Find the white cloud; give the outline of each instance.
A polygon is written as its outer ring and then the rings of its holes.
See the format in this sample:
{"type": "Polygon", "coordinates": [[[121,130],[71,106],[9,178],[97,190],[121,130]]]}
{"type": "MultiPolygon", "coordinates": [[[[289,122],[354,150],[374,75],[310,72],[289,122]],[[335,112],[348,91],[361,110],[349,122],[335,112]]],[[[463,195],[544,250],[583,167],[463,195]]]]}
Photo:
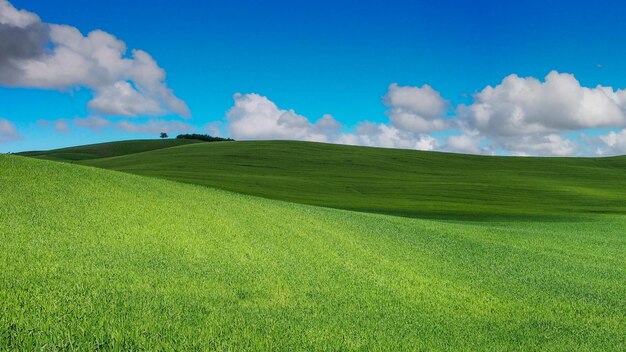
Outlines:
{"type": "MultiPolygon", "coordinates": [[[[441,150],[477,154],[492,154],[497,153],[521,155],[565,156],[585,154],[586,149],[583,144],[564,135],[566,131],[623,123],[620,102],[622,91],[599,86],[593,89],[581,87],[572,75],[551,72],[544,83],[532,78],[523,79],[516,76],[505,77],[501,86],[486,88],[475,96],[475,102],[470,106],[460,106],[456,124],[449,121],[444,117],[448,104],[439,93],[426,86],[420,87],[402,87],[392,84],[384,100],[389,108],[390,123],[360,122],[351,133],[340,133],[341,127],[337,121],[328,114],[314,123],[292,110],[282,110],[267,98],[257,94],[235,95],[235,104],[227,113],[228,129],[235,139],[284,139],[317,141],[346,144],[424,150],[441,150]],[[458,131],[462,134],[445,137],[445,144],[425,131],[439,130],[444,124],[446,129],[458,131]],[[414,123],[403,123],[402,115],[411,114],[414,123]],[[551,96],[547,101],[544,95],[551,96]]],[[[605,139],[615,146],[613,150],[619,150],[619,138],[609,134],[605,139]]]]}
{"type": "Polygon", "coordinates": [[[35,14],[22,10],[18,10],[13,7],[7,0],[0,0],[0,25],[9,25],[23,28],[36,23],[39,22],[39,17],[35,14]]]}
{"type": "Polygon", "coordinates": [[[0,63],[0,83],[10,86],[65,90],[77,87],[85,87],[94,91],[95,98],[88,104],[93,111],[105,114],[131,116],[144,115],[155,116],[173,113],[183,116],[189,116],[189,110],[186,104],[174,95],[172,90],[165,85],[165,72],[147,52],[133,49],[132,56],[128,57],[125,43],[110,34],[100,30],[93,31],[84,36],[77,28],[66,25],[49,24],[41,21],[37,15],[26,11],[18,11],[6,0],[0,0],[0,63]]]}
{"type": "Polygon", "coordinates": [[[480,148],[481,137],[475,133],[467,133],[461,135],[446,137],[446,150],[451,152],[464,153],[477,154],[486,153],[487,151],[480,148]]]}
{"type": "Polygon", "coordinates": [[[594,141],[597,146],[596,154],[605,156],[612,155],[626,155],[626,129],[623,129],[619,131],[610,131],[608,134],[597,137],[594,141]]]}
{"type": "Polygon", "coordinates": [[[300,140],[396,148],[431,150],[437,147],[437,140],[431,136],[402,130],[387,124],[377,124],[366,122],[360,123],[356,128],[354,133],[339,133],[341,126],[331,115],[326,114],[313,123],[305,117],[298,114],[293,110],[283,110],[266,97],[256,94],[236,94],[234,98],[235,104],[227,113],[228,129],[232,137],[236,139],[277,139],[300,140]]]}
{"type": "MultiPolygon", "coordinates": [[[[594,88],[583,87],[573,75],[552,71],[541,81],[532,77],[523,78],[513,74],[504,78],[500,84],[494,87],[488,86],[474,96],[474,102],[468,106],[461,105],[458,109],[458,118],[461,129],[474,131],[489,145],[489,149],[517,155],[570,156],[586,153],[587,147],[582,141],[575,141],[564,136],[565,132],[599,128],[626,126],[626,90],[599,85],[594,88]]],[[[450,148],[456,147],[474,153],[475,149],[465,137],[448,140],[450,148]]]]}
{"type": "Polygon", "coordinates": [[[172,121],[164,120],[151,120],[145,123],[136,123],[124,120],[117,123],[116,127],[126,132],[143,133],[157,133],[164,132],[168,133],[181,132],[188,132],[194,130],[193,126],[190,125],[181,121],[171,120],[172,121]]]}
{"type": "Polygon", "coordinates": [[[439,92],[433,89],[428,85],[423,85],[422,87],[400,86],[394,83],[389,86],[388,92],[384,98],[384,103],[390,108],[387,112],[392,125],[400,130],[416,133],[423,133],[445,129],[449,124],[443,119],[448,106],[448,102],[442,98],[439,92]]]}
{"type": "Polygon", "coordinates": [[[306,118],[292,110],[284,110],[279,108],[272,101],[265,97],[257,94],[234,94],[234,105],[226,114],[230,135],[236,139],[279,139],[302,140],[325,142],[329,142],[340,127],[339,123],[330,115],[325,115],[313,124],[306,118]]]}
{"type": "Polygon", "coordinates": [[[98,91],[97,96],[88,103],[88,107],[103,114],[128,116],[147,115],[154,116],[161,115],[166,113],[159,102],[144,95],[137,91],[129,82],[123,81],[119,81],[98,91]]]}
{"type": "Polygon", "coordinates": [[[526,156],[576,156],[581,149],[579,145],[573,141],[559,134],[534,134],[532,135],[519,136],[500,138],[496,138],[492,144],[502,149],[513,155],[526,156]]]}
{"type": "Polygon", "coordinates": [[[552,71],[546,77],[544,83],[533,77],[523,78],[511,74],[495,87],[488,86],[474,96],[474,103],[468,107],[460,106],[459,115],[470,127],[488,136],[509,136],[542,135],[550,140],[553,133],[591,128],[624,126],[626,122],[626,91],[598,85],[594,88],[582,87],[573,75],[552,71]]]}
{"type": "Polygon", "coordinates": [[[444,129],[449,125],[444,118],[448,104],[439,93],[427,85],[420,87],[399,86],[391,83],[383,101],[390,108],[387,112],[390,119],[390,124],[363,122],[357,125],[353,133],[339,133],[342,125],[330,115],[325,115],[315,122],[311,121],[293,110],[280,109],[277,105],[266,97],[256,94],[236,94],[234,106],[227,112],[228,130],[234,139],[279,139],[302,140],[395,148],[433,150],[438,147],[438,141],[426,132],[444,129]]]}
{"type": "Polygon", "coordinates": [[[430,151],[435,150],[438,146],[437,140],[431,136],[426,134],[417,134],[410,132],[400,130],[395,127],[380,123],[378,124],[367,122],[362,122],[356,128],[354,133],[341,134],[334,142],[342,144],[346,144],[392,148],[413,149],[430,151]]]}
{"type": "Polygon", "coordinates": [[[7,142],[17,140],[21,138],[21,136],[18,132],[13,123],[6,119],[0,118],[0,142],[7,142]]]}

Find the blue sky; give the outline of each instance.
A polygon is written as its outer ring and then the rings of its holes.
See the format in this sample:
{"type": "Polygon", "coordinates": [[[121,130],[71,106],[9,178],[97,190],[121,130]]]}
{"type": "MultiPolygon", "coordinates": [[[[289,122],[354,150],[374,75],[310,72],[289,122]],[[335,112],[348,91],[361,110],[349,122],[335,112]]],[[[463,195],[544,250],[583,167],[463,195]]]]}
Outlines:
{"type": "MultiPolygon", "coordinates": [[[[147,123],[152,120],[179,120],[192,126],[194,132],[207,133],[206,124],[218,120],[209,131],[231,136],[230,123],[235,120],[252,124],[234,135],[255,139],[253,109],[245,106],[235,117],[227,114],[234,104],[234,93],[254,93],[275,105],[279,112],[294,110],[294,119],[305,116],[311,123],[328,113],[342,126],[336,134],[353,134],[364,121],[398,128],[390,118],[394,106],[384,102],[390,85],[421,88],[426,83],[447,101],[443,119],[458,120],[460,103],[470,106],[476,101],[472,96],[489,85],[496,86],[510,74],[542,80],[552,71],[574,75],[582,87],[610,86],[616,89],[626,87],[626,30],[622,15],[626,4],[618,1],[467,1],[319,1],[315,2],[281,1],[90,1],[66,0],[62,1],[10,0],[11,6],[37,14],[43,23],[65,24],[75,27],[84,35],[96,29],[109,33],[133,48],[147,51],[166,73],[167,86],[189,107],[191,118],[185,119],[170,111],[155,115],[120,116],[91,110],[87,104],[95,95],[93,87],[77,84],[59,88],[41,87],[34,84],[0,84],[0,117],[12,123],[19,136],[0,143],[0,152],[40,149],[111,140],[154,137],[155,133],[130,132],[116,127],[118,122],[147,123]],[[114,123],[99,130],[74,126],[73,119],[95,116],[114,123]],[[54,128],[60,119],[66,123],[54,128]]],[[[493,127],[461,126],[454,124],[446,128],[400,130],[404,143],[384,143],[378,135],[350,139],[334,137],[327,141],[402,147],[413,145],[405,141],[431,136],[438,141],[433,149],[484,153],[553,155],[556,149],[538,150],[511,146],[501,140],[511,135],[495,133],[493,127]],[[446,141],[447,136],[472,135],[480,149],[454,150],[446,141]]],[[[549,133],[568,138],[576,145],[592,138],[585,146],[565,153],[573,155],[593,154],[598,142],[609,153],[620,153],[622,124],[618,117],[609,122],[556,124],[561,127],[515,135],[515,145],[547,140],[549,133]],[[607,136],[611,131],[618,137],[613,146],[604,146],[598,136],[607,136]]],[[[318,133],[294,133],[294,139],[317,139],[318,133]]],[[[267,132],[259,137],[289,138],[289,130],[274,134],[267,132]]],[[[421,107],[412,102],[399,110],[418,109],[410,113],[422,114],[421,107]]]]}

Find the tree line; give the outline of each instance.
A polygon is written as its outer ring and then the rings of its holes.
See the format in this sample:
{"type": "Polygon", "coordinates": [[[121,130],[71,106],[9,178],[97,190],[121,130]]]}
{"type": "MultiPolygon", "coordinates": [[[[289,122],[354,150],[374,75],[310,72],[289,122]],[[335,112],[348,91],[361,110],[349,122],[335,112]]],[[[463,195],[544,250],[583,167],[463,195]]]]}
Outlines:
{"type": "Polygon", "coordinates": [[[191,139],[204,141],[208,142],[229,141],[235,141],[233,140],[235,139],[218,137],[205,134],[181,134],[176,137],[178,139],[191,139]]]}

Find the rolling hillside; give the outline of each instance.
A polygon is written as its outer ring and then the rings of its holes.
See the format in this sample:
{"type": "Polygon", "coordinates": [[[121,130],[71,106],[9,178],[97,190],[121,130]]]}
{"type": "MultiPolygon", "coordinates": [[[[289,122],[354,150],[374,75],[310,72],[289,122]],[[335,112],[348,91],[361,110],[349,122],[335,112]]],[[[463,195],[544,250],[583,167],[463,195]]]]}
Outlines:
{"type": "MultiPolygon", "coordinates": [[[[604,213],[626,214],[626,158],[531,158],[479,156],[391,149],[358,147],[304,142],[270,141],[201,143],[109,158],[93,159],[81,162],[86,165],[213,187],[268,198],[329,207],[414,217],[476,220],[532,217],[555,218],[565,216],[604,213]]],[[[39,156],[60,155],[56,150],[39,156]]]]}
{"type": "MultiPolygon", "coordinates": [[[[361,213],[276,201],[158,179],[17,156],[0,156],[0,349],[137,350],[143,349],[276,350],[405,350],[417,348],[443,350],[625,350],[626,275],[626,219],[622,216],[598,215],[571,222],[450,222],[361,213]]],[[[169,158],[170,176],[190,177],[198,164],[176,164],[178,152],[206,161],[201,167],[219,171],[227,160],[241,160],[215,180],[224,182],[246,174],[240,186],[298,187],[302,175],[271,178],[271,166],[282,167],[269,157],[253,161],[251,147],[260,149],[256,156],[277,153],[284,147],[327,150],[328,146],[315,144],[241,143],[229,152],[221,151],[225,146],[206,144],[178,147],[116,159],[120,168],[143,159],[169,158]],[[175,174],[176,166],[191,165],[190,173],[175,174]]],[[[317,157],[336,162],[319,166],[286,158],[300,173],[310,171],[314,179],[328,183],[331,190],[348,193],[344,178],[364,186],[376,180],[375,170],[395,170],[393,162],[373,158],[392,151],[374,150],[368,158],[350,160],[367,174],[363,181],[355,173],[321,177],[319,173],[345,163],[360,149],[340,148],[344,153],[317,157]]],[[[398,152],[398,162],[415,161],[414,169],[424,178],[438,157],[468,162],[468,173],[495,169],[474,157],[398,152]],[[470,169],[471,160],[478,160],[480,167],[470,169]]],[[[564,174],[563,185],[576,185],[595,202],[602,195],[603,185],[564,174]]],[[[616,161],[592,160],[559,168],[592,172],[606,169],[605,183],[616,182],[605,164],[616,161]]],[[[445,179],[458,187],[465,184],[440,170],[430,181],[445,179]]],[[[532,183],[538,190],[556,183],[548,175],[532,183]]],[[[309,200],[320,185],[306,185],[302,197],[309,200]]],[[[417,176],[406,192],[428,183],[417,176]]],[[[497,180],[486,172],[487,180],[475,179],[478,185],[497,180]]],[[[519,188],[519,178],[506,183],[519,188]]],[[[576,203],[577,211],[591,205],[576,203]]],[[[462,192],[454,201],[465,199],[462,192]]]]}
{"type": "Polygon", "coordinates": [[[69,161],[69,162],[119,156],[171,147],[196,143],[200,141],[185,139],[161,139],[159,140],[134,140],[103,143],[65,148],[48,151],[37,151],[18,153],[20,155],[60,161],[69,161]]]}

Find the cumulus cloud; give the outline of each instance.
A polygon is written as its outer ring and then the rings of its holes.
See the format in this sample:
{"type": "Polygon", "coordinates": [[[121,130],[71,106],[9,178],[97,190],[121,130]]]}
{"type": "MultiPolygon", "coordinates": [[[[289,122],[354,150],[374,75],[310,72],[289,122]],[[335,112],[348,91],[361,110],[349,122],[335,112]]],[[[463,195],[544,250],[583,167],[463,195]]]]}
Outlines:
{"type": "Polygon", "coordinates": [[[103,114],[128,116],[147,115],[154,116],[164,114],[165,110],[161,106],[159,102],[144,95],[139,92],[128,82],[124,81],[120,81],[101,89],[96,97],[88,103],[88,107],[103,114]]]}
{"type": "Polygon", "coordinates": [[[400,130],[416,133],[425,133],[445,129],[449,124],[443,119],[449,103],[443,99],[439,92],[427,85],[421,87],[405,86],[400,86],[395,83],[389,86],[388,91],[383,100],[385,104],[390,108],[387,113],[393,126],[400,130]]]}
{"type": "MultiPolygon", "coordinates": [[[[256,94],[235,94],[235,105],[227,112],[228,130],[235,139],[289,139],[396,148],[428,150],[440,150],[465,153],[564,156],[587,154],[587,148],[581,141],[566,137],[565,132],[590,128],[626,125],[624,91],[602,86],[591,88],[582,87],[573,75],[551,72],[543,82],[533,78],[521,78],[512,74],[495,87],[487,87],[475,95],[473,105],[458,107],[456,117],[445,118],[449,104],[439,93],[428,86],[416,87],[391,85],[383,100],[388,107],[389,123],[360,122],[351,133],[341,132],[342,126],[329,114],[314,122],[292,110],[283,110],[266,97],[256,94]],[[442,142],[429,133],[443,129],[461,133],[446,137],[442,142]]],[[[597,139],[603,153],[618,153],[623,150],[624,137],[619,133],[613,132],[597,139]]]]}
{"type": "Polygon", "coordinates": [[[475,154],[488,153],[488,149],[481,149],[480,145],[481,139],[480,135],[476,133],[468,133],[464,134],[446,137],[446,141],[445,150],[447,151],[459,153],[468,153],[475,154]]]}
{"type": "Polygon", "coordinates": [[[596,154],[604,156],[613,155],[622,155],[626,154],[626,128],[618,131],[610,131],[608,134],[599,136],[591,141],[597,146],[596,154]]]}
{"type": "Polygon", "coordinates": [[[518,136],[540,134],[547,138],[554,133],[591,128],[624,126],[626,122],[626,91],[598,85],[594,88],[583,87],[573,75],[552,71],[545,78],[544,82],[532,77],[523,78],[516,75],[510,75],[495,87],[488,86],[474,96],[474,103],[467,107],[461,106],[459,110],[460,116],[469,126],[488,136],[518,136]]]}
{"type": "Polygon", "coordinates": [[[36,14],[27,11],[15,9],[7,0],[0,0],[0,84],[12,87],[23,87],[64,90],[80,87],[91,89],[94,93],[94,99],[87,104],[93,111],[104,114],[131,116],[144,115],[155,116],[173,113],[183,116],[189,116],[189,110],[186,104],[174,95],[172,90],[165,83],[165,72],[147,52],[133,49],[128,56],[125,43],[112,35],[100,30],[92,31],[85,36],[74,26],[43,23],[36,14]]]}
{"type": "Polygon", "coordinates": [[[41,55],[48,36],[48,29],[40,21],[38,16],[32,13],[15,9],[11,4],[4,0],[0,0],[0,77],[6,77],[6,79],[13,80],[20,74],[19,68],[14,65],[14,61],[24,60],[41,55]]]}
{"type": "Polygon", "coordinates": [[[313,124],[305,117],[298,114],[293,110],[285,110],[278,108],[276,104],[267,98],[258,94],[238,94],[234,94],[234,105],[226,114],[230,135],[236,139],[284,139],[329,142],[339,129],[341,125],[330,115],[325,115],[313,124]]]}
{"type": "MultiPolygon", "coordinates": [[[[457,110],[457,119],[461,130],[472,131],[489,145],[488,150],[498,150],[504,153],[522,155],[566,156],[584,154],[585,148],[581,141],[576,141],[566,137],[566,132],[598,128],[614,128],[626,125],[626,90],[599,85],[593,88],[585,87],[571,74],[552,71],[542,81],[532,77],[520,77],[514,74],[506,77],[496,87],[488,86],[473,96],[474,102],[470,106],[460,105],[457,110]]],[[[451,150],[475,153],[477,145],[467,136],[449,138],[447,144],[451,150]]]]}
{"type": "Polygon", "coordinates": [[[136,123],[124,120],[117,123],[115,127],[126,132],[143,133],[157,133],[164,132],[168,133],[181,132],[188,132],[194,129],[191,125],[181,121],[171,120],[172,121],[164,120],[151,120],[145,123],[136,123]]]}
{"type": "Polygon", "coordinates": [[[368,122],[363,122],[358,125],[353,133],[342,134],[333,142],[344,144],[370,146],[392,148],[427,150],[435,150],[439,145],[437,140],[431,136],[426,134],[416,134],[412,132],[400,130],[396,127],[381,123],[377,124],[368,122]]]}
{"type": "Polygon", "coordinates": [[[17,140],[21,138],[21,136],[16,129],[13,123],[6,119],[0,118],[0,142],[7,142],[17,140]]]}
{"type": "Polygon", "coordinates": [[[506,138],[496,138],[493,144],[507,152],[509,154],[521,156],[572,156],[577,154],[580,150],[580,146],[571,140],[559,134],[539,134],[533,135],[518,136],[506,138]]]}

